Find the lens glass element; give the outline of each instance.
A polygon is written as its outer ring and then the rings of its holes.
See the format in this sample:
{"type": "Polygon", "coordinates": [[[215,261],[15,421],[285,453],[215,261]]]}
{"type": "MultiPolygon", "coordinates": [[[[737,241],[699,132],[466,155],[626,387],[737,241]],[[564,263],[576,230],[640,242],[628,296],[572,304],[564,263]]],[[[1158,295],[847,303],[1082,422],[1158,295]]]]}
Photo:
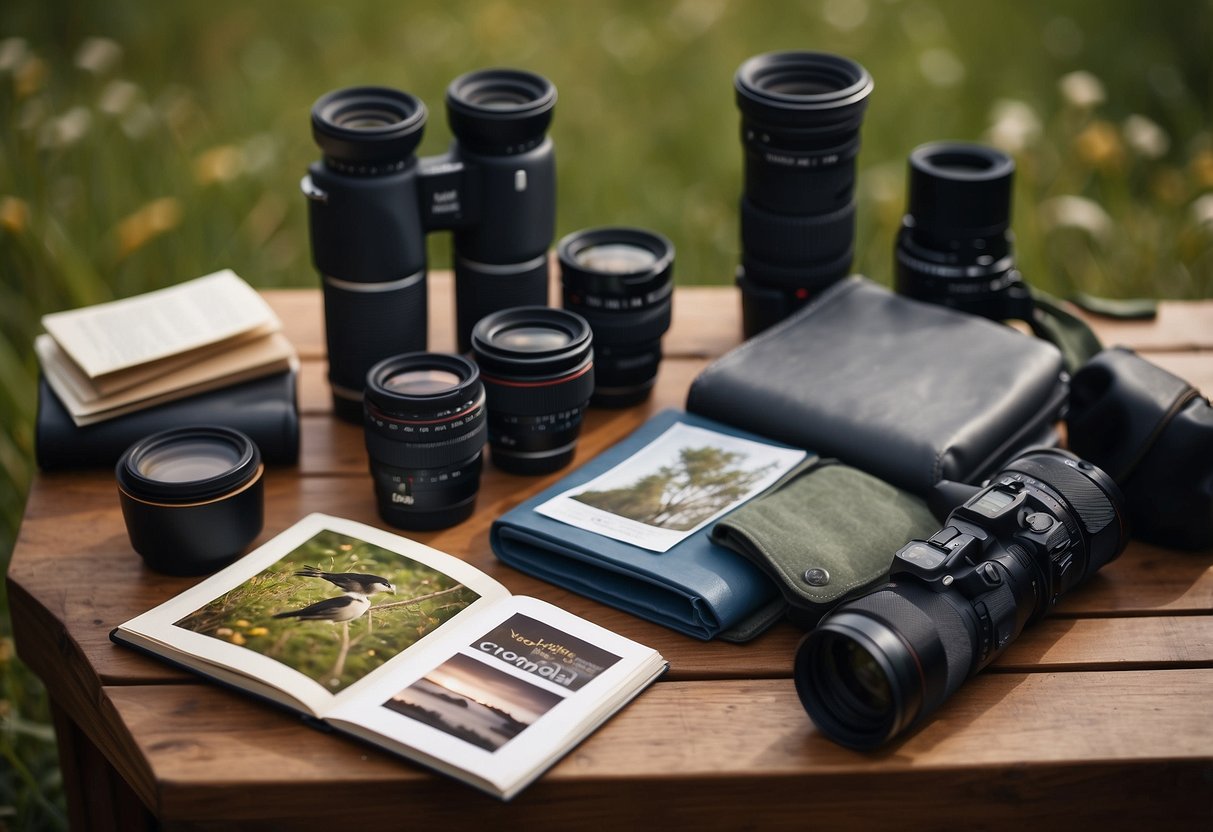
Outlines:
{"type": "Polygon", "coordinates": [[[606,273],[621,274],[636,272],[649,268],[657,262],[657,256],[649,249],[623,243],[590,246],[577,252],[574,256],[577,263],[584,268],[606,273]]]}
{"type": "Polygon", "coordinates": [[[883,671],[872,655],[854,640],[840,637],[833,642],[831,658],[839,680],[849,695],[852,705],[859,711],[874,714],[884,714],[892,706],[892,695],[889,682],[883,671]]]}
{"type": "Polygon", "coordinates": [[[525,352],[542,352],[563,347],[571,342],[571,337],[568,333],[558,329],[538,326],[518,326],[501,331],[495,336],[494,341],[497,346],[507,349],[525,352]]]}
{"type": "Polygon", "coordinates": [[[460,377],[454,373],[439,369],[421,369],[417,370],[406,371],[390,376],[383,381],[383,386],[390,391],[407,395],[428,395],[449,389],[461,381],[460,377]]]}
{"type": "Polygon", "coordinates": [[[190,482],[216,477],[232,469],[240,460],[240,450],[223,440],[186,438],[152,449],[137,461],[138,472],[149,480],[172,483],[190,482]]]}

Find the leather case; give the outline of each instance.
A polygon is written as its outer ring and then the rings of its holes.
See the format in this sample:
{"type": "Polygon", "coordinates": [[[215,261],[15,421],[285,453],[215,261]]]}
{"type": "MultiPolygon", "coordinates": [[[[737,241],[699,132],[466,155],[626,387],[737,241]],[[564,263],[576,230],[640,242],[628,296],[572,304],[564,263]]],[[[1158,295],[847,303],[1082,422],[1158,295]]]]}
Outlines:
{"type": "Polygon", "coordinates": [[[1104,469],[1123,488],[1132,531],[1136,537],[1158,544],[1187,549],[1213,548],[1213,407],[1192,385],[1121,346],[1100,352],[1074,376],[1067,424],[1069,445],[1075,453],[1104,469]]]}
{"type": "Polygon", "coordinates": [[[39,379],[38,406],[35,433],[35,450],[38,463],[43,470],[114,466],[123,452],[138,439],[166,428],[188,425],[222,425],[242,431],[256,443],[265,463],[288,465],[297,462],[299,443],[299,420],[296,392],[296,373],[292,370],[201,394],[84,427],[76,426],[68,412],[43,378],[39,379]]]}
{"type": "Polygon", "coordinates": [[[730,641],[744,641],[757,635],[784,615],[785,604],[773,584],[759,569],[739,555],[710,541],[710,524],[661,554],[565,524],[537,513],[534,508],[560,493],[593,479],[628,458],[677,422],[761,441],[766,440],[694,415],[668,410],[654,416],[632,434],[542,492],[494,521],[489,538],[494,552],[505,563],[541,579],[692,636],[705,640],[717,637],[730,641]]]}
{"type": "Polygon", "coordinates": [[[801,311],[715,361],[693,383],[686,402],[689,411],[837,459],[917,495],[927,495],[940,479],[977,483],[1020,448],[1057,439],[1053,428],[1068,395],[1061,354],[1054,346],[987,319],[902,297],[858,275],[832,285],[801,311]]]}

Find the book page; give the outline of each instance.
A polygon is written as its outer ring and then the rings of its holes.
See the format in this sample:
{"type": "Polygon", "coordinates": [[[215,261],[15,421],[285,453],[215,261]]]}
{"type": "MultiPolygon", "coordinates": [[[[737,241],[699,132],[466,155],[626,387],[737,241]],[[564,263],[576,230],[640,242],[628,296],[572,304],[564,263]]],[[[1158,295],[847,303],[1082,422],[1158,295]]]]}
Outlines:
{"type": "Polygon", "coordinates": [[[261,296],[231,270],[225,270],[174,286],[130,298],[79,309],[44,315],[42,322],[47,331],[88,377],[95,378],[219,342],[268,324],[279,328],[277,318],[261,296]]]}
{"type": "Polygon", "coordinates": [[[238,561],[164,604],[120,626],[114,637],[274,700],[319,715],[334,703],[434,641],[438,641],[508,593],[502,585],[460,560],[406,538],[359,523],[314,513],[238,561]]]}
{"type": "Polygon", "coordinates": [[[191,363],[168,376],[152,380],[114,394],[97,398],[92,392],[87,380],[64,355],[50,336],[42,334],[35,339],[35,350],[47,381],[71,416],[76,425],[82,427],[156,405],[289,369],[296,360],[294,348],[280,332],[251,341],[243,341],[228,350],[191,363]]]}
{"type": "Polygon", "coordinates": [[[665,670],[666,664],[657,652],[540,600],[513,596],[499,602],[459,631],[458,649],[450,650],[455,633],[395,672],[364,686],[356,699],[345,699],[324,716],[330,724],[507,799],[532,781],[665,670]]]}

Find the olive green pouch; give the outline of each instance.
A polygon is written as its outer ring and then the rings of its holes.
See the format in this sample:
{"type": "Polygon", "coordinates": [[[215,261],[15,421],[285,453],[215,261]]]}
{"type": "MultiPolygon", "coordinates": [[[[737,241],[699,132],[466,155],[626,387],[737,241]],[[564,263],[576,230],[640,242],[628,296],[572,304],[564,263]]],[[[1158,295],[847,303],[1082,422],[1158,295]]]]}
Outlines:
{"type": "Polygon", "coordinates": [[[862,594],[885,580],[896,551],[912,538],[926,539],[940,527],[923,500],[861,471],[827,458],[807,462],[799,474],[734,511],[712,529],[711,540],[742,555],[773,579],[786,602],[788,617],[797,625],[809,627],[837,604],[862,594]]]}

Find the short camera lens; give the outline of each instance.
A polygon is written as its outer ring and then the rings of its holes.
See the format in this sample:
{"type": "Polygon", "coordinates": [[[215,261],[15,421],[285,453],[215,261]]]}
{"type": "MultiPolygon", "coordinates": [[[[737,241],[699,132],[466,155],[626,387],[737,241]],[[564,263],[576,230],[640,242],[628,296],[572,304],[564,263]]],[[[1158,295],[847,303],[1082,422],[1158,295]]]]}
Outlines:
{"type": "Polygon", "coordinates": [[[595,389],[591,404],[618,408],[636,403],[650,395],[662,356],[661,339],[671,324],[674,247],[663,235],[637,228],[607,227],[578,231],[563,238],[556,248],[561,270],[563,306],[583,316],[593,329],[595,350],[595,389]]]}
{"type": "Polygon", "coordinates": [[[418,530],[445,528],[466,519],[473,512],[482,465],[482,451],[486,436],[485,393],[477,367],[462,356],[416,352],[386,358],[369,370],[364,398],[364,435],[380,516],[387,522],[403,529],[418,530]]]}
{"type": "Polygon", "coordinates": [[[580,429],[583,413],[594,388],[593,334],[585,320],[572,312],[545,307],[517,307],[493,313],[480,320],[473,329],[471,339],[473,355],[481,370],[488,402],[488,431],[492,462],[505,471],[521,474],[541,474],[557,470],[571,461],[580,429]]]}

